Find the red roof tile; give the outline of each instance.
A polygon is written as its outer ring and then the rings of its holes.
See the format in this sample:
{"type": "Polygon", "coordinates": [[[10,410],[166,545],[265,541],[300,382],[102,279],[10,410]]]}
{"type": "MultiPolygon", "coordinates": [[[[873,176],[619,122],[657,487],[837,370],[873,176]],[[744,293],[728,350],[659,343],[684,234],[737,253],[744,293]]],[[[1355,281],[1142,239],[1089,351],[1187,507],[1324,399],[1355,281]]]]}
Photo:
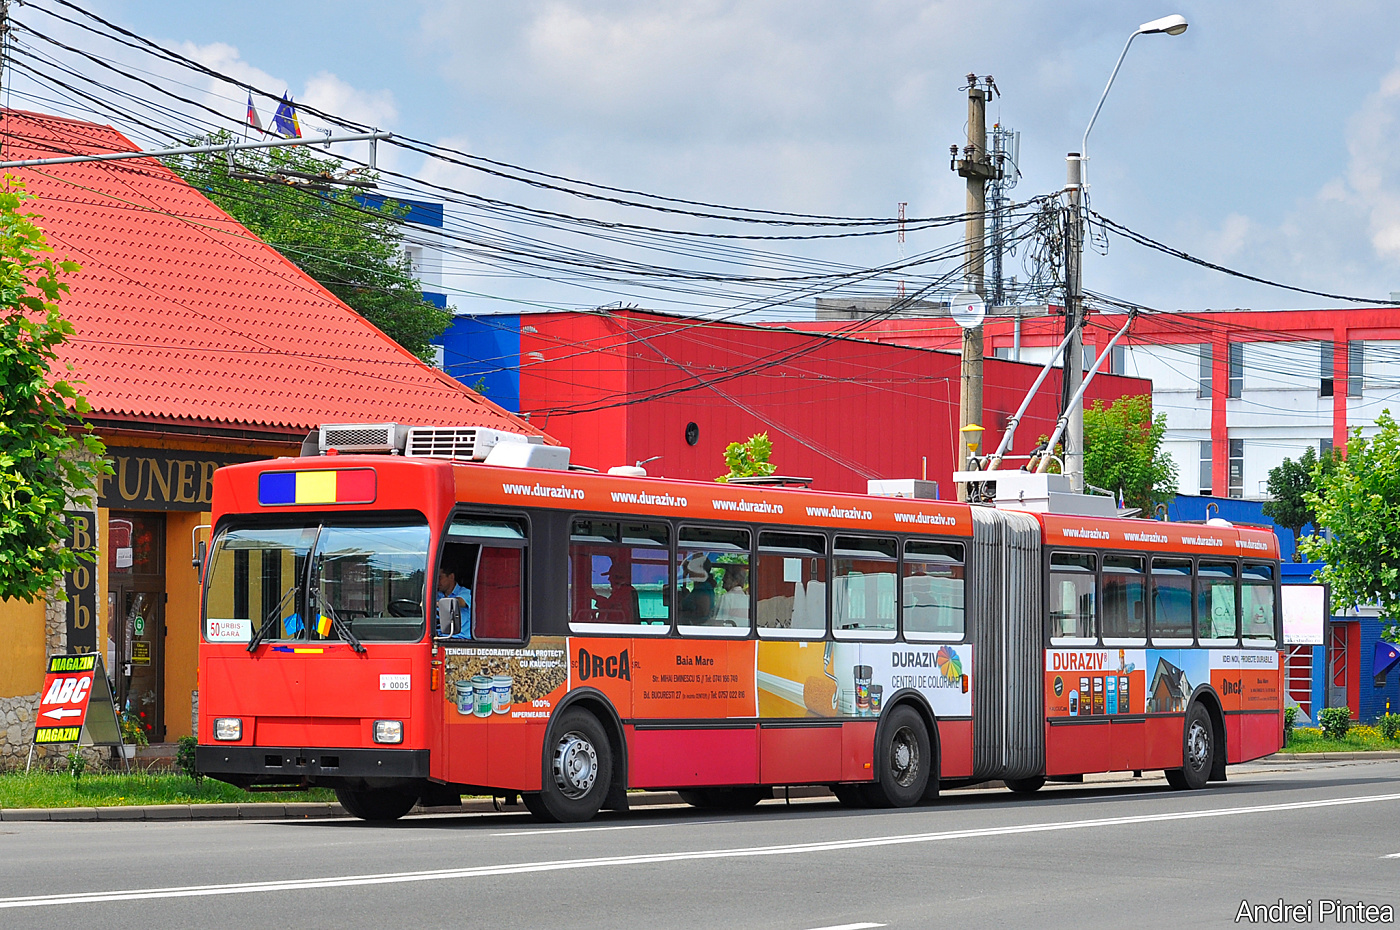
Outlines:
{"type": "MultiPolygon", "coordinates": [[[[304,431],[326,422],[387,421],[415,424],[477,424],[533,434],[540,431],[412,356],[153,158],[12,169],[36,200],[29,202],[58,257],[78,261],[83,270],[67,279],[72,291],[59,305],[77,331],[60,353],[75,366],[96,417],[134,418],[282,432],[304,431]]],[[[0,112],[0,153],[6,161],[138,149],[112,127],[14,110],[0,112]]]]}

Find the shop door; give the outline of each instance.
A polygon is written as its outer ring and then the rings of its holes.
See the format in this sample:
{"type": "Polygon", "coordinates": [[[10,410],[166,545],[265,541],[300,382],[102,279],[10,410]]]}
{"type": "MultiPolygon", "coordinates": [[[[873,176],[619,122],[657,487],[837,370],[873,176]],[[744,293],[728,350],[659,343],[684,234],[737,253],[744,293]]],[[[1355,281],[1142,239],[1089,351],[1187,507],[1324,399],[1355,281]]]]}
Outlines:
{"type": "Polygon", "coordinates": [[[165,636],[164,607],[165,598],[164,569],[165,520],[162,514],[112,511],[109,516],[108,549],[108,662],[115,680],[117,705],[140,721],[151,743],[164,742],[163,648],[165,636]]]}

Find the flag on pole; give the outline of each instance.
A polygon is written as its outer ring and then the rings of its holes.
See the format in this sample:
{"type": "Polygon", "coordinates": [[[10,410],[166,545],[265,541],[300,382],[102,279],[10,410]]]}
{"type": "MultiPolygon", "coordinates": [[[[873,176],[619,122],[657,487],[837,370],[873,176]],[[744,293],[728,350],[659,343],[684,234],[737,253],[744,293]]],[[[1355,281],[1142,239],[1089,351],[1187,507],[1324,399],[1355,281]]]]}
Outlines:
{"type": "Polygon", "coordinates": [[[329,635],[332,628],[332,619],[328,616],[321,614],[316,625],[316,629],[319,635],[324,638],[329,635]]]}
{"type": "Polygon", "coordinates": [[[249,93],[247,105],[247,125],[252,128],[260,132],[266,133],[251,97],[249,93]]]}
{"type": "Polygon", "coordinates": [[[277,108],[272,121],[272,130],[285,138],[301,138],[302,134],[296,112],[292,100],[285,91],[283,97],[277,108]]]}

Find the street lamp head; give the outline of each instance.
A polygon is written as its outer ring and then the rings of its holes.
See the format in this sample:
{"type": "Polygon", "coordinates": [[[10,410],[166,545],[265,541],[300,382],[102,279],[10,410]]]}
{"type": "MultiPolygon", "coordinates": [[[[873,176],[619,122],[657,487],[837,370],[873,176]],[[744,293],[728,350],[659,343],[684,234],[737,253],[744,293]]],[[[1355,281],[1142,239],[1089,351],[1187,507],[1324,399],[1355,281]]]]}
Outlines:
{"type": "Polygon", "coordinates": [[[1185,32],[1189,25],[1186,19],[1177,13],[1142,24],[1136,31],[1140,34],[1156,34],[1163,33],[1173,36],[1179,35],[1185,32]]]}

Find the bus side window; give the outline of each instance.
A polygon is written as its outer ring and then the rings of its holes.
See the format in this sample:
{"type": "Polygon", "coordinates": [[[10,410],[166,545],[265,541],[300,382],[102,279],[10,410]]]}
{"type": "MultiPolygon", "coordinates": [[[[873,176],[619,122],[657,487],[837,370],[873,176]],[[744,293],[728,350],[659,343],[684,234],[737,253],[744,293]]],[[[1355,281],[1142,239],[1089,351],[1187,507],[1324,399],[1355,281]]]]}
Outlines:
{"type": "Polygon", "coordinates": [[[1211,641],[1211,645],[1233,645],[1237,643],[1239,632],[1235,575],[1237,566],[1232,562],[1213,562],[1202,560],[1197,568],[1197,607],[1198,637],[1203,641],[1211,641]]]}
{"type": "Polygon", "coordinates": [[[813,534],[762,532],[760,536],[754,583],[757,605],[756,617],[759,636],[778,638],[822,638],[826,632],[826,540],[824,536],[813,534]]]}
{"type": "Polygon", "coordinates": [[[748,530],[723,527],[683,526],[679,529],[674,567],[678,631],[683,635],[718,636],[747,636],[750,629],[751,602],[750,591],[750,534],[748,530]]]}
{"type": "Polygon", "coordinates": [[[1146,642],[1145,586],[1145,559],[1139,556],[1104,555],[1103,560],[1103,634],[1105,645],[1140,645],[1146,642]]]}
{"type": "Polygon", "coordinates": [[[1152,618],[1151,635],[1155,644],[1165,642],[1176,645],[1190,644],[1192,640],[1192,578],[1191,561],[1187,559],[1159,559],[1152,560],[1152,618]]]}
{"type": "Polygon", "coordinates": [[[963,544],[911,540],[905,543],[902,579],[902,618],[905,637],[912,641],[962,641],[965,627],[965,569],[963,544]]]}
{"type": "Polygon", "coordinates": [[[1095,643],[1098,637],[1095,568],[1096,556],[1086,553],[1054,552],[1051,557],[1049,596],[1049,609],[1052,643],[1059,645],[1086,645],[1095,643]]]}
{"type": "Polygon", "coordinates": [[[667,633],[670,628],[669,580],[668,576],[670,529],[667,525],[579,518],[573,521],[569,546],[569,627],[577,632],[667,633]]]}
{"type": "Polygon", "coordinates": [[[1259,563],[1246,563],[1243,570],[1242,603],[1243,637],[1247,646],[1269,646],[1274,645],[1277,607],[1273,565],[1259,563]]]}

